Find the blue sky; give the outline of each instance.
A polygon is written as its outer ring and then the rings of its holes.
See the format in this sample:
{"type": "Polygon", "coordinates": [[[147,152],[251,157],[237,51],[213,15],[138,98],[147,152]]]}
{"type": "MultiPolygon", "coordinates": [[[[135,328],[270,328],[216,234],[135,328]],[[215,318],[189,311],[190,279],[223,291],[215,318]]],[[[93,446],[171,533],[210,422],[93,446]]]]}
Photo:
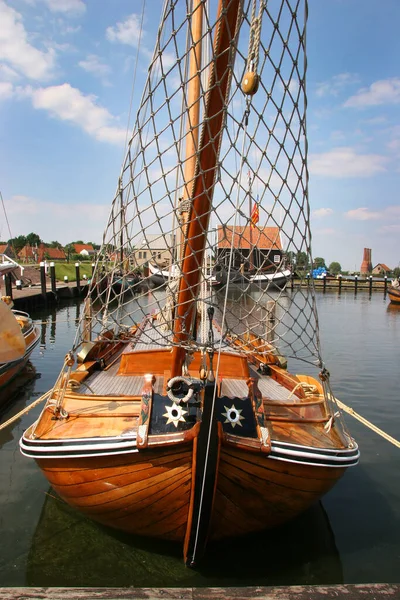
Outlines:
{"type": "MultiPolygon", "coordinates": [[[[100,242],[121,167],[140,26],[142,0],[0,0],[0,184],[13,237],[35,231],[46,241],[57,240],[64,244],[77,239],[100,242]]],[[[400,261],[397,240],[400,236],[400,38],[398,31],[400,16],[400,0],[309,0],[307,85],[310,192],[314,256],[323,256],[327,262],[338,260],[344,269],[359,269],[364,247],[372,248],[372,263],[384,262],[393,269],[400,261]]],[[[149,54],[153,47],[163,0],[146,0],[141,50],[133,99],[134,111],[139,102],[149,54]]],[[[4,217],[0,213],[0,239],[10,238],[4,217]]]]}

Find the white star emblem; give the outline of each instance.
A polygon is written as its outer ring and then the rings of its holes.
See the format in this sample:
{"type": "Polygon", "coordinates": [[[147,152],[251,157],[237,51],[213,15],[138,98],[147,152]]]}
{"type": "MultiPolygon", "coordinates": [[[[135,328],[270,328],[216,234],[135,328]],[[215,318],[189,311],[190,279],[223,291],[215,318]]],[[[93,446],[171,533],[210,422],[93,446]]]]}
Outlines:
{"type": "Polygon", "coordinates": [[[230,423],[232,426],[233,429],[236,425],[238,425],[242,427],[241,420],[245,420],[243,416],[241,416],[242,409],[237,409],[233,404],[231,408],[224,406],[226,412],[221,414],[223,415],[222,416],[226,417],[224,423],[230,423]]]}
{"type": "Polygon", "coordinates": [[[184,415],[188,413],[188,411],[184,410],[182,407],[175,403],[171,406],[165,406],[167,412],[162,415],[168,420],[166,424],[173,423],[177,428],[179,422],[185,422],[184,415]]]}

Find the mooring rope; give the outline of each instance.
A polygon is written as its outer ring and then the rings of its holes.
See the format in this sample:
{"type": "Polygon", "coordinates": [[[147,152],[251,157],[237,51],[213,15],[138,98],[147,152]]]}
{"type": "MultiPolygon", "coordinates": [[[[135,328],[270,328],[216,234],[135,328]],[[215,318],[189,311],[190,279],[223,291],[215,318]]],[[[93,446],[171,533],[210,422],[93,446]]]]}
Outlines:
{"type": "Polygon", "coordinates": [[[0,425],[0,430],[4,429],[5,428],[13,423],[21,417],[28,413],[29,411],[45,400],[49,397],[52,391],[53,390],[49,390],[35,401],[12,417],[0,425]]]}
{"type": "Polygon", "coordinates": [[[334,400],[340,409],[341,409],[352,416],[359,421],[386,440],[393,444],[396,447],[400,448],[400,442],[379,428],[352,409],[338,399],[332,395],[332,400],[334,400]]]}

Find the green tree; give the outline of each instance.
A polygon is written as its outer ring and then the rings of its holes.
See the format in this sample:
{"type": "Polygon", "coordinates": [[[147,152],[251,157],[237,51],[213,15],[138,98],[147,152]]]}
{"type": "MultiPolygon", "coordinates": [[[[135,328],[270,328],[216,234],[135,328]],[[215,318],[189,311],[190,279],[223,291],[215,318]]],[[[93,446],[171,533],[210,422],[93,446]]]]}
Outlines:
{"type": "Polygon", "coordinates": [[[331,274],[336,275],[342,272],[341,266],[339,262],[334,261],[332,262],[331,262],[328,269],[331,274]]]}
{"type": "Polygon", "coordinates": [[[316,257],[313,262],[314,268],[326,268],[325,259],[321,257],[316,257]]]}
{"type": "Polygon", "coordinates": [[[39,235],[33,232],[30,232],[26,237],[26,242],[32,247],[40,244],[41,243],[41,239],[39,235]]]}
{"type": "Polygon", "coordinates": [[[51,248],[55,248],[62,249],[62,244],[57,241],[52,241],[48,244],[46,244],[47,246],[51,248]]]}
{"type": "Polygon", "coordinates": [[[69,244],[67,244],[64,249],[66,253],[67,257],[67,261],[69,264],[70,258],[75,252],[75,249],[73,244],[71,243],[69,244]]]}
{"type": "Polygon", "coordinates": [[[399,277],[400,275],[400,267],[395,267],[397,268],[394,268],[393,272],[393,276],[395,277],[399,277]]]}
{"type": "Polygon", "coordinates": [[[8,242],[14,249],[17,254],[27,243],[27,239],[26,236],[21,235],[19,236],[8,240],[8,242]]]}
{"type": "Polygon", "coordinates": [[[304,251],[299,251],[296,256],[296,268],[307,269],[309,268],[309,262],[307,253],[303,252],[304,251]]]}

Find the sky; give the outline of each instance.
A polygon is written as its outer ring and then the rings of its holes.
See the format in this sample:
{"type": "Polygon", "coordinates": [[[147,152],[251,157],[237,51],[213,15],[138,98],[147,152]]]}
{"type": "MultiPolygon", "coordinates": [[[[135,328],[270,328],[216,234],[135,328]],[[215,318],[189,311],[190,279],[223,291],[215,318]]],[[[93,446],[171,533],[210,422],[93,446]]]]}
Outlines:
{"type": "MultiPolygon", "coordinates": [[[[116,187],[123,159],[135,67],[136,77],[132,101],[133,113],[139,103],[148,60],[153,48],[163,0],[145,0],[142,29],[140,27],[144,0],[0,0],[0,185],[12,237],[35,232],[46,242],[57,240],[63,244],[78,240],[100,243],[116,187]],[[136,58],[141,29],[141,43],[138,63],[136,58]]],[[[324,258],[327,264],[337,260],[345,270],[359,270],[365,247],[372,248],[372,264],[384,263],[393,268],[400,265],[400,253],[397,240],[400,236],[400,37],[397,32],[400,21],[400,0],[309,0],[307,35],[308,72],[307,77],[309,162],[310,181],[309,188],[313,255],[324,258]]],[[[10,237],[5,217],[0,206],[0,241],[10,237]]]]}

